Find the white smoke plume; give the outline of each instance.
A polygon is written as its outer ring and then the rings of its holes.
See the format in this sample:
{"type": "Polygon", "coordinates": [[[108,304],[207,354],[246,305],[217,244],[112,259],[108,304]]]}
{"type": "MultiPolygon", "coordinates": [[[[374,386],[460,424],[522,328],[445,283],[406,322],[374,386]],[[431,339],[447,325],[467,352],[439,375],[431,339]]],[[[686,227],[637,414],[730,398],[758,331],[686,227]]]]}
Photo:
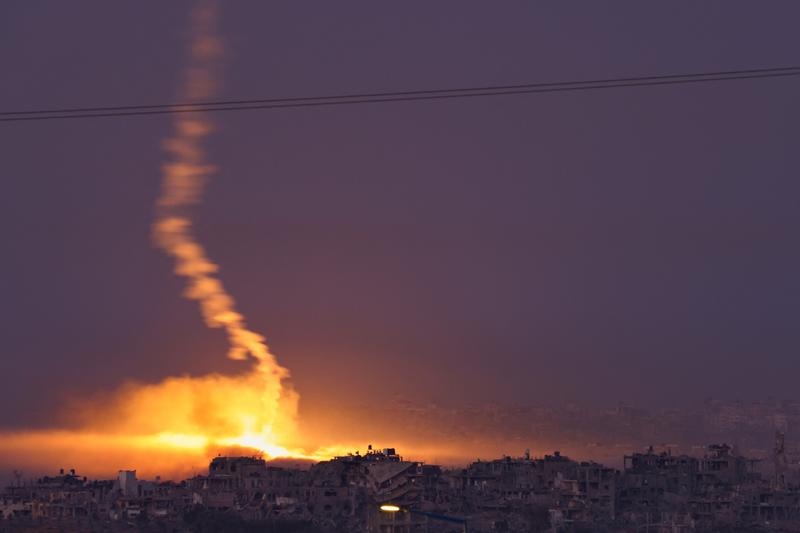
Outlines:
{"type": "MultiPolygon", "coordinates": [[[[249,355],[258,361],[260,369],[275,374],[277,378],[287,378],[288,372],[278,364],[266,345],[264,337],[248,328],[242,315],[236,310],[233,298],[229,295],[216,275],[219,267],[211,261],[203,248],[192,234],[192,221],[187,208],[200,202],[205,183],[217,169],[205,160],[203,143],[213,129],[209,116],[195,112],[176,114],[174,134],[163,143],[170,160],[164,164],[162,193],[157,203],[157,215],[153,227],[155,243],[175,260],[175,273],[188,279],[186,296],[199,302],[207,326],[225,329],[230,343],[229,358],[243,361],[249,355]]],[[[193,33],[190,56],[181,101],[197,102],[215,97],[222,46],[213,32],[216,19],[215,7],[208,1],[198,7],[193,15],[193,33]]]]}
{"type": "MultiPolygon", "coordinates": [[[[229,342],[229,358],[253,361],[248,371],[234,375],[179,376],[166,378],[156,384],[126,383],[113,393],[99,398],[76,399],[64,411],[70,427],[47,430],[0,432],[0,455],[13,464],[41,466],[53,458],[69,458],[73,465],[90,472],[112,472],[123,465],[146,472],[184,474],[202,465],[209,456],[229,447],[261,451],[271,457],[323,458],[329,455],[308,455],[297,446],[296,417],[299,397],[288,382],[289,372],[279,365],[260,334],[248,328],[244,318],[219,279],[217,265],[211,261],[192,231],[191,208],[200,203],[205,183],[217,169],[206,161],[204,143],[214,128],[208,115],[193,111],[175,114],[173,134],[162,143],[168,158],[162,169],[163,183],[152,228],[155,244],[175,260],[175,273],[187,279],[186,297],[198,302],[207,326],[225,329],[229,342]]],[[[202,0],[192,14],[190,51],[180,101],[199,102],[216,96],[223,49],[214,31],[217,19],[215,5],[209,0],[202,0]]]]}
{"type": "MultiPolygon", "coordinates": [[[[218,276],[218,266],[209,259],[203,247],[193,235],[190,208],[201,201],[205,183],[216,171],[216,167],[207,162],[203,144],[214,128],[209,116],[198,111],[175,114],[174,133],[162,144],[169,158],[162,168],[163,179],[162,192],[157,202],[153,233],[155,243],[175,260],[175,273],[187,279],[186,297],[198,302],[207,326],[214,328],[224,328],[229,342],[228,357],[237,360],[246,360],[249,356],[255,360],[255,369],[264,385],[262,402],[270,418],[277,417],[282,404],[296,410],[296,394],[284,380],[289,376],[288,370],[279,365],[267,345],[263,336],[247,327],[244,316],[237,311],[234,300],[225,289],[218,276]]],[[[216,7],[210,0],[200,3],[193,13],[190,52],[180,101],[191,103],[201,102],[216,96],[223,51],[221,43],[215,32],[217,17],[216,7]]]]}

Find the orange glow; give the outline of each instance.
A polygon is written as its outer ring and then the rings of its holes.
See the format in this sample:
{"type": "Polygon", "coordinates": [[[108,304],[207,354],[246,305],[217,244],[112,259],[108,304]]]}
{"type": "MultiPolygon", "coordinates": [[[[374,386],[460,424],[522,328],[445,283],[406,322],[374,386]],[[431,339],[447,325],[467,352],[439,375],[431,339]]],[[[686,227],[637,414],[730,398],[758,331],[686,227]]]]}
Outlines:
{"type": "MultiPolygon", "coordinates": [[[[364,428],[361,421],[348,420],[337,413],[321,413],[327,424],[311,424],[303,439],[297,430],[298,396],[289,382],[289,371],[280,365],[261,334],[250,329],[218,275],[218,268],[194,234],[191,208],[201,201],[204,185],[217,169],[207,161],[203,144],[214,128],[207,115],[190,112],[175,114],[174,131],[163,143],[167,157],[162,169],[162,192],[156,204],[156,214],[152,229],[154,243],[174,261],[174,273],[186,280],[185,297],[197,302],[206,325],[225,331],[229,346],[228,357],[248,364],[239,375],[172,376],[153,384],[127,383],[102,401],[84,401],[67,409],[71,424],[65,429],[0,433],[0,461],[5,465],[39,470],[73,466],[87,475],[107,475],[121,468],[136,469],[143,475],[186,476],[205,470],[209,459],[219,453],[261,454],[269,458],[290,458],[323,460],[361,448],[375,437],[379,427],[364,428]],[[359,443],[316,448],[308,443],[328,443],[344,430],[359,443]]],[[[179,101],[191,102],[212,99],[218,84],[218,69],[223,50],[213,30],[217,15],[209,5],[203,4],[193,14],[190,54],[179,101]]],[[[451,456],[447,448],[415,448],[418,454],[436,459],[451,456]]],[[[389,444],[409,448],[414,444],[397,440],[389,444]]]]}
{"type": "Polygon", "coordinates": [[[400,511],[400,507],[395,505],[381,505],[380,508],[381,511],[390,512],[396,512],[400,511]]]}
{"type": "Polygon", "coordinates": [[[131,384],[119,389],[112,398],[102,402],[89,402],[73,407],[74,415],[81,427],[89,431],[103,431],[114,434],[151,439],[153,443],[169,447],[202,450],[207,448],[235,446],[254,449],[271,457],[305,456],[304,451],[290,447],[295,446],[297,395],[274,390],[281,386],[272,374],[262,372],[257,367],[246,374],[232,376],[220,375],[173,377],[152,385],[131,384]]]}
{"type": "MultiPolygon", "coordinates": [[[[157,385],[133,389],[129,403],[116,409],[128,409],[123,423],[129,426],[130,434],[139,434],[146,427],[145,434],[168,435],[161,443],[200,447],[216,445],[254,448],[271,456],[305,456],[301,451],[284,447],[293,437],[298,396],[286,381],[289,374],[270,351],[263,336],[247,327],[244,316],[236,310],[235,303],[217,275],[218,266],[209,259],[203,247],[194,236],[188,208],[200,201],[205,183],[217,169],[206,161],[203,143],[214,127],[206,115],[198,113],[187,113],[176,116],[173,135],[162,143],[169,159],[163,166],[163,183],[153,227],[154,242],[175,261],[175,273],[187,279],[186,297],[197,301],[208,327],[225,329],[229,343],[228,357],[237,360],[250,360],[253,366],[249,373],[237,376],[214,375],[197,378],[170,378],[157,385]],[[153,428],[153,417],[158,421],[153,428]]],[[[205,100],[215,95],[222,47],[214,32],[216,13],[210,4],[199,6],[193,14],[193,36],[182,99],[188,101],[205,100]]]]}
{"type": "MultiPolygon", "coordinates": [[[[0,453],[4,465],[26,471],[51,473],[61,468],[75,468],[81,475],[106,477],[121,469],[135,469],[141,477],[151,479],[157,475],[167,478],[181,479],[207,471],[209,459],[219,453],[244,454],[258,453],[254,448],[217,447],[208,442],[205,436],[172,434],[130,435],[87,430],[44,430],[0,433],[0,453]]],[[[309,459],[318,459],[312,455],[309,459]]]]}
{"type": "MultiPolygon", "coordinates": [[[[200,202],[205,183],[216,169],[206,161],[203,144],[213,127],[207,117],[199,113],[188,112],[176,115],[173,134],[162,143],[168,158],[162,168],[162,193],[156,204],[156,217],[152,227],[154,243],[174,260],[174,272],[187,281],[185,297],[197,301],[207,326],[224,329],[229,340],[229,358],[250,362],[251,368],[243,374],[171,377],[153,385],[129,384],[124,386],[107,402],[88,403],[77,408],[78,429],[68,432],[41,432],[0,435],[0,449],[25,450],[26,446],[62,454],[69,460],[71,450],[82,450],[104,465],[109,457],[118,457],[124,450],[144,456],[144,465],[130,465],[131,456],[124,456],[125,464],[135,468],[158,462],[155,457],[188,457],[188,464],[204,463],[213,449],[231,447],[247,448],[274,457],[312,457],[297,447],[295,431],[298,396],[287,381],[289,373],[269,350],[262,335],[250,329],[217,275],[218,267],[208,257],[203,247],[193,235],[189,207],[200,202]]],[[[222,48],[214,32],[216,14],[211,3],[202,3],[192,14],[192,42],[180,100],[190,102],[214,97],[222,48]]]]}
{"type": "Polygon", "coordinates": [[[103,401],[85,401],[70,408],[75,427],[68,429],[0,433],[0,454],[3,464],[10,467],[49,471],[63,467],[76,468],[86,475],[108,475],[121,468],[135,469],[144,475],[178,477],[192,475],[205,470],[211,457],[219,454],[262,455],[266,458],[288,458],[323,460],[345,452],[337,447],[308,452],[298,446],[296,426],[297,395],[288,395],[274,406],[270,395],[263,392],[273,384],[272,378],[256,369],[247,374],[233,376],[217,375],[169,378],[155,385],[128,384],[103,401]]]}

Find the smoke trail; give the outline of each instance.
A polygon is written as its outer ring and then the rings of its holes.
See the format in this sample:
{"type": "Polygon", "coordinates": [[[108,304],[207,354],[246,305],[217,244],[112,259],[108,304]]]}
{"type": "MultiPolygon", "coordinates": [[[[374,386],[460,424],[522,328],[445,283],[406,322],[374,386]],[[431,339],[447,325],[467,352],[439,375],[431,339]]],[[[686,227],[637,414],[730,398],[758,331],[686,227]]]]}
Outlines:
{"type": "MultiPolygon", "coordinates": [[[[212,130],[212,124],[206,115],[191,112],[178,115],[175,119],[173,135],[164,141],[163,146],[168,155],[168,162],[163,165],[163,184],[153,228],[154,243],[175,260],[175,272],[187,279],[186,297],[198,301],[205,321],[209,327],[225,329],[229,342],[229,358],[243,361],[250,356],[256,360],[256,371],[271,376],[264,392],[266,401],[274,408],[283,396],[295,394],[281,381],[289,376],[288,370],[279,365],[267,346],[263,336],[247,327],[243,315],[236,310],[233,298],[229,295],[216,275],[218,268],[208,257],[204,249],[192,234],[192,222],[188,208],[200,202],[205,183],[217,169],[205,160],[203,143],[212,130]]],[[[202,2],[193,12],[191,47],[180,101],[195,102],[215,96],[223,47],[215,35],[216,11],[212,2],[202,2]]]]}
{"type": "MultiPolygon", "coordinates": [[[[199,113],[186,113],[176,115],[173,134],[162,143],[169,159],[162,169],[163,183],[161,195],[156,204],[156,218],[153,224],[153,236],[155,244],[175,260],[175,273],[188,279],[185,296],[198,302],[206,323],[209,327],[226,329],[229,347],[228,358],[240,360],[255,358],[254,378],[261,387],[261,404],[259,409],[250,409],[246,423],[248,435],[259,435],[259,441],[274,441],[273,425],[291,425],[297,410],[297,395],[283,380],[289,377],[289,371],[279,364],[267,346],[263,336],[248,328],[243,315],[236,310],[235,303],[216,275],[218,268],[208,257],[202,246],[193,235],[189,207],[200,202],[206,181],[217,169],[206,161],[203,143],[214,128],[207,116],[199,113]]],[[[201,2],[192,15],[190,53],[180,100],[190,102],[208,99],[216,94],[223,51],[219,38],[215,35],[216,11],[213,2],[201,2]]]]}
{"type": "MultiPolygon", "coordinates": [[[[242,374],[168,377],[153,385],[129,382],[110,394],[95,398],[75,398],[65,410],[66,428],[24,432],[0,432],[0,463],[42,464],[44,455],[69,457],[80,467],[107,473],[124,464],[147,471],[186,472],[203,465],[207,458],[225,448],[258,450],[271,457],[328,458],[333,448],[310,455],[297,446],[296,417],[299,397],[286,380],[290,376],[270,352],[263,336],[249,329],[216,274],[218,269],[193,235],[190,208],[200,202],[205,183],[217,169],[206,161],[203,144],[212,130],[212,123],[203,115],[192,112],[176,115],[173,134],[162,143],[168,157],[163,167],[163,183],[152,228],[155,244],[175,260],[175,272],[187,280],[186,297],[198,301],[207,326],[225,329],[229,342],[229,358],[254,361],[249,371],[242,374]]],[[[210,0],[202,0],[192,14],[190,53],[180,100],[198,101],[215,95],[223,48],[214,33],[216,13],[210,0]]]]}

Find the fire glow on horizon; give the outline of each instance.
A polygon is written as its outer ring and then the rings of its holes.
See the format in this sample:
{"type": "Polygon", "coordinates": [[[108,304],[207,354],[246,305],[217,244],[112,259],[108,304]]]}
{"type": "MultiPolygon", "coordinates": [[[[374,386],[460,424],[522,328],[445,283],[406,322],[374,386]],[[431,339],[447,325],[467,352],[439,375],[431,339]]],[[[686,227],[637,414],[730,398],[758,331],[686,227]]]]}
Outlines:
{"type": "MultiPolygon", "coordinates": [[[[298,396],[286,381],[289,373],[270,352],[263,336],[249,329],[216,274],[218,267],[206,255],[205,251],[192,234],[192,221],[187,209],[200,201],[206,180],[217,169],[205,161],[203,142],[213,128],[208,116],[192,112],[176,115],[174,134],[163,143],[170,160],[163,166],[163,186],[152,231],[156,244],[175,260],[175,273],[188,279],[185,297],[198,301],[207,326],[226,330],[229,342],[229,357],[238,360],[252,360],[253,366],[249,373],[234,377],[214,376],[174,379],[147,390],[146,397],[156,404],[173,395],[162,389],[166,385],[187,401],[187,409],[165,427],[174,435],[183,435],[192,442],[252,447],[273,456],[303,455],[280,446],[295,430],[298,396]],[[210,415],[213,420],[198,424],[191,422],[193,417],[206,418],[210,415]],[[190,432],[175,431],[188,423],[190,432]]],[[[215,95],[222,47],[214,31],[216,15],[212,4],[199,5],[193,14],[190,54],[181,101],[193,102],[207,100],[215,95]]]]}
{"type": "MultiPolygon", "coordinates": [[[[204,249],[193,235],[189,208],[200,202],[205,182],[216,169],[206,161],[203,143],[214,127],[206,115],[189,112],[176,115],[173,134],[162,143],[169,158],[163,166],[162,193],[157,202],[153,233],[154,243],[175,261],[175,273],[187,279],[186,297],[197,301],[207,326],[224,329],[228,337],[230,358],[250,362],[250,368],[242,374],[169,377],[156,384],[127,384],[114,393],[108,401],[87,401],[71,407],[79,425],[73,429],[0,433],[0,451],[24,464],[32,453],[54,454],[87,472],[137,466],[133,461],[145,472],[180,473],[203,466],[209,457],[224,449],[244,449],[264,454],[269,458],[284,457],[319,460],[329,458],[342,448],[336,447],[307,454],[299,445],[296,424],[299,397],[288,382],[289,372],[279,364],[268,348],[262,335],[249,329],[217,275],[218,267],[208,258],[204,249]]],[[[215,96],[222,48],[214,30],[217,16],[211,0],[201,2],[192,14],[190,51],[180,101],[197,102],[215,96]]]]}

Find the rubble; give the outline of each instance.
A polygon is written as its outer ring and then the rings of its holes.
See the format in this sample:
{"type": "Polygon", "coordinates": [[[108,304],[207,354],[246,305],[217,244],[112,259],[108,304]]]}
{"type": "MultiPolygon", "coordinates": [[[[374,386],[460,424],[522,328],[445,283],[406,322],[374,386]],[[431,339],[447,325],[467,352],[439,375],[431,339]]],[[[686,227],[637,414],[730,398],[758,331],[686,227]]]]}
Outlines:
{"type": "Polygon", "coordinates": [[[744,457],[732,445],[716,444],[708,446],[700,457],[650,449],[624,457],[621,471],[596,462],[572,460],[558,452],[534,458],[527,450],[522,456],[476,461],[463,468],[448,469],[402,458],[393,448],[354,453],[318,463],[307,469],[276,467],[259,457],[214,457],[206,473],[180,482],[138,480],[135,471],[120,471],[116,479],[91,481],[72,470],[29,482],[18,479],[0,495],[0,531],[15,530],[114,531],[132,527],[145,531],[149,524],[160,524],[170,531],[206,531],[197,525],[206,521],[222,532],[230,524],[262,524],[265,531],[432,532],[557,531],[646,531],[665,532],[737,530],[800,531],[800,487],[786,481],[787,462],[776,460],[776,475],[770,479],[758,472],[756,461],[744,457]]]}

